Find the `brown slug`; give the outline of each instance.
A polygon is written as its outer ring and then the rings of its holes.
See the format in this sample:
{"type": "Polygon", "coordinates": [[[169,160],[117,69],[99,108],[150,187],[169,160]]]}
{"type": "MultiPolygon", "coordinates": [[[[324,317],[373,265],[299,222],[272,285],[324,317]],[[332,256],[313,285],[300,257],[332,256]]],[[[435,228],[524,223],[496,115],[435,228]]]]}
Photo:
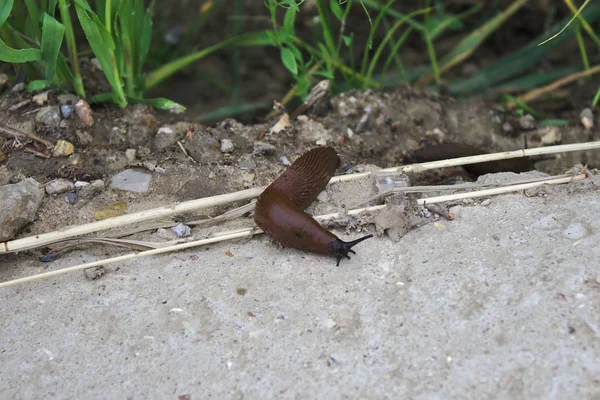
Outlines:
{"type": "MultiPolygon", "coordinates": [[[[405,158],[405,162],[415,162],[419,163],[433,161],[463,157],[485,154],[489,154],[486,151],[470,145],[459,143],[446,143],[437,145],[427,146],[413,151],[405,158]]],[[[534,169],[534,163],[530,158],[526,157],[485,162],[466,165],[463,166],[467,172],[477,176],[491,173],[504,172],[513,172],[517,173],[529,171],[534,169]]]]}
{"type": "Polygon", "coordinates": [[[299,158],[258,197],[254,213],[254,221],[264,232],[286,247],[292,247],[297,249],[336,257],[338,266],[343,257],[350,259],[349,253],[356,254],[351,248],[366,239],[371,238],[371,234],[349,242],[342,241],[337,236],[323,228],[317,221],[304,211],[317,197],[327,184],[340,164],[340,160],[334,149],[330,147],[320,147],[307,152],[299,158]]]}

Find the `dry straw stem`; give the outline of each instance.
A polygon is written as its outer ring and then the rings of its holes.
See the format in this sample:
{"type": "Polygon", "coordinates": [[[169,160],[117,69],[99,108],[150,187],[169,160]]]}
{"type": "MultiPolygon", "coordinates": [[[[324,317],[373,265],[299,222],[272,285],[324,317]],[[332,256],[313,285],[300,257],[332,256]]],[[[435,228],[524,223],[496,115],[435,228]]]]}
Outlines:
{"type": "Polygon", "coordinates": [[[520,191],[537,187],[548,184],[560,184],[585,179],[587,175],[585,173],[573,176],[565,177],[564,176],[552,177],[542,181],[508,186],[481,190],[472,192],[465,192],[448,195],[425,198],[418,199],[416,204],[425,205],[471,198],[483,197],[511,192],[520,191]]]}
{"type": "Polygon", "coordinates": [[[61,231],[55,231],[2,243],[4,244],[0,248],[0,254],[5,253],[21,251],[38,247],[58,242],[67,238],[74,237],[149,220],[197,210],[203,208],[230,203],[234,201],[251,199],[257,197],[265,188],[259,187],[232,193],[188,201],[170,206],[166,206],[99,221],[77,226],[61,231]]]}
{"type": "MultiPolygon", "coordinates": [[[[136,253],[132,253],[107,259],[95,261],[27,277],[12,280],[0,283],[0,288],[2,288],[52,277],[90,268],[133,259],[176,251],[223,241],[253,236],[263,232],[257,228],[247,228],[233,231],[221,232],[215,234],[210,238],[149,250],[136,253]]],[[[347,215],[356,215],[363,212],[376,211],[386,207],[384,205],[362,208],[348,211],[347,215]]],[[[315,217],[319,221],[323,221],[338,218],[346,213],[333,213],[315,217]]]]}
{"type": "MultiPolygon", "coordinates": [[[[569,75],[543,87],[534,89],[522,95],[518,96],[518,99],[526,103],[537,99],[544,95],[552,92],[574,81],[587,76],[600,72],[600,65],[597,65],[586,70],[569,75]]],[[[508,102],[507,105],[510,109],[518,105],[514,103],[514,102],[508,102]]]]}
{"type": "MultiPolygon", "coordinates": [[[[60,231],[56,231],[2,243],[0,247],[0,254],[15,252],[36,248],[46,245],[59,242],[65,239],[131,224],[187,212],[194,211],[204,208],[257,197],[265,187],[259,187],[232,193],[199,199],[168,206],[157,208],[78,226],[60,231]]],[[[416,173],[428,170],[498,160],[528,156],[532,156],[556,153],[600,149],[600,141],[584,143],[553,146],[474,156],[396,167],[379,170],[376,172],[411,172],[416,173]]],[[[344,182],[364,178],[370,176],[372,172],[367,172],[333,177],[329,183],[344,182]]]]}

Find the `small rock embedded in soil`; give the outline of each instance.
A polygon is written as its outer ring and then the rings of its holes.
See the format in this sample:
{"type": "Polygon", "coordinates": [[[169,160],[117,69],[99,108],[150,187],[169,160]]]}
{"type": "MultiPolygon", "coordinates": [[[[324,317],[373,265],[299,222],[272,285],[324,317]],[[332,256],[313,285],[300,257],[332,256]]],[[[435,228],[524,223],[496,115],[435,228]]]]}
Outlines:
{"type": "Polygon", "coordinates": [[[582,124],[586,130],[588,130],[594,127],[594,118],[592,110],[589,108],[585,108],[580,114],[580,119],[582,124]]]}
{"type": "Polygon", "coordinates": [[[58,106],[51,106],[47,107],[42,107],[37,113],[35,117],[36,122],[42,125],[52,128],[58,128],[61,120],[59,108],[58,106]]]}
{"type": "Polygon", "coordinates": [[[151,174],[131,169],[127,169],[113,176],[111,182],[111,187],[112,189],[128,191],[140,193],[145,193],[148,191],[151,178],[151,174]]]}
{"type": "Polygon", "coordinates": [[[10,90],[14,93],[17,93],[22,91],[26,88],[25,83],[21,82],[17,84],[13,86],[14,87],[10,90]]]}
{"type": "Polygon", "coordinates": [[[98,221],[119,216],[123,215],[127,209],[127,204],[124,202],[118,202],[98,210],[94,212],[94,220],[98,221]]]}
{"type": "Polygon", "coordinates": [[[184,145],[184,147],[191,157],[198,162],[203,163],[215,162],[221,159],[222,155],[220,151],[220,144],[218,140],[213,137],[208,133],[204,131],[199,131],[186,138],[184,145]]]}
{"type": "Polygon", "coordinates": [[[519,122],[522,128],[526,130],[531,130],[536,128],[536,121],[534,117],[530,114],[527,114],[520,117],[519,122]]]}
{"type": "Polygon", "coordinates": [[[271,144],[263,142],[255,142],[253,146],[254,155],[255,154],[260,155],[270,155],[275,154],[276,150],[275,146],[271,144]]]}
{"type": "Polygon", "coordinates": [[[222,139],[221,141],[221,145],[220,149],[222,153],[232,153],[235,147],[232,141],[228,139],[222,139]]]}
{"type": "Polygon", "coordinates": [[[43,104],[48,102],[48,96],[51,91],[49,90],[42,92],[35,95],[34,95],[32,99],[34,103],[35,103],[38,105],[43,105],[43,104]]]}
{"type": "Polygon", "coordinates": [[[98,279],[107,273],[106,269],[102,266],[97,266],[99,267],[95,267],[84,269],[84,273],[85,277],[89,280],[94,280],[98,279]]]}
{"type": "Polygon", "coordinates": [[[53,150],[53,155],[56,157],[65,157],[70,155],[74,153],[74,148],[73,144],[65,140],[59,140],[56,144],[53,150]]]}
{"type": "Polygon", "coordinates": [[[76,136],[78,140],[81,145],[87,145],[93,142],[93,136],[88,132],[84,130],[80,130],[78,128],[75,132],[76,136]]]}
{"type": "Polygon", "coordinates": [[[191,233],[191,228],[185,224],[179,223],[171,228],[172,230],[178,237],[183,238],[188,237],[191,233]]]}
{"type": "Polygon", "coordinates": [[[587,236],[591,233],[589,231],[582,223],[574,222],[569,225],[563,232],[563,236],[573,240],[578,240],[587,236]]]}
{"type": "Polygon", "coordinates": [[[127,160],[130,164],[136,162],[137,152],[135,149],[128,149],[125,151],[125,155],[127,159],[127,160]]]}
{"type": "Polygon", "coordinates": [[[79,100],[75,105],[74,109],[77,116],[82,122],[88,126],[92,126],[94,121],[93,119],[92,112],[90,105],[84,100],[79,100]]]}
{"type": "Polygon", "coordinates": [[[42,186],[32,178],[27,178],[16,184],[5,185],[0,188],[0,226],[0,241],[4,241],[12,239],[24,226],[33,221],[44,196],[44,190],[42,186]]]}
{"type": "Polygon", "coordinates": [[[73,114],[74,108],[74,106],[70,105],[61,105],[60,107],[60,111],[63,118],[66,119],[71,118],[69,117],[73,114]]]}
{"type": "Polygon", "coordinates": [[[56,179],[46,184],[45,189],[47,194],[52,195],[58,194],[70,191],[74,191],[75,187],[74,183],[66,179],[56,179]]]}
{"type": "Polygon", "coordinates": [[[161,127],[158,131],[155,138],[154,143],[154,148],[157,150],[163,150],[167,148],[176,143],[178,139],[178,135],[169,127],[161,127]]]}

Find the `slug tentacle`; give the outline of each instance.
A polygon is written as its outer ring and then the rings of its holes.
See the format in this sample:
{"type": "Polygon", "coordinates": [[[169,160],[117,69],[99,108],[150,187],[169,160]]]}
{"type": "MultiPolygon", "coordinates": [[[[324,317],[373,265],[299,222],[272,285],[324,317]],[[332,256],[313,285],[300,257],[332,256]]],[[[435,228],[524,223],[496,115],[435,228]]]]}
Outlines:
{"type": "Polygon", "coordinates": [[[347,242],[337,239],[330,245],[329,251],[335,255],[337,260],[337,266],[339,266],[340,260],[344,257],[350,259],[348,253],[357,254],[351,248],[357,244],[365,240],[374,237],[370,234],[355,240],[347,242]]]}
{"type": "Polygon", "coordinates": [[[298,159],[260,195],[257,201],[254,213],[255,223],[267,234],[283,245],[306,251],[336,256],[338,265],[342,257],[350,259],[348,253],[356,253],[350,248],[373,235],[369,235],[353,241],[344,242],[332,233],[323,228],[313,217],[303,211],[316,199],[318,195],[325,187],[340,163],[339,157],[332,147],[320,147],[307,152],[298,159]]]}

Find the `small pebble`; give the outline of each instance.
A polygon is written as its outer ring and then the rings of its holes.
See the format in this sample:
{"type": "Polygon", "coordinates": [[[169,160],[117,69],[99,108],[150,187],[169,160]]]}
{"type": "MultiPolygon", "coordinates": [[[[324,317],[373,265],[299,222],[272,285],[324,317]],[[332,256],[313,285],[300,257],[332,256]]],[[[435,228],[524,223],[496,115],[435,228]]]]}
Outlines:
{"type": "Polygon", "coordinates": [[[66,119],[71,118],[69,117],[73,114],[74,106],[72,105],[61,105],[60,107],[60,111],[63,118],[66,119]]]}
{"type": "Polygon", "coordinates": [[[491,204],[491,199],[487,199],[481,202],[481,206],[487,206],[491,204]]]}
{"type": "Polygon", "coordinates": [[[509,122],[505,122],[502,124],[502,128],[504,132],[509,133],[513,131],[514,129],[510,123],[509,122]]]}
{"type": "Polygon", "coordinates": [[[320,139],[316,141],[316,145],[321,146],[325,146],[327,145],[327,141],[324,139],[320,139]]]}
{"type": "Polygon", "coordinates": [[[348,127],[347,130],[347,137],[351,139],[354,135],[354,133],[352,129],[348,127]]]}
{"type": "Polygon", "coordinates": [[[38,105],[43,105],[43,104],[48,102],[48,96],[50,92],[50,90],[48,90],[34,95],[32,99],[34,103],[35,103],[38,105]]]}
{"type": "Polygon", "coordinates": [[[84,269],[84,276],[89,280],[95,280],[101,277],[107,273],[106,269],[102,266],[97,266],[99,267],[95,267],[84,269]]]}
{"type": "Polygon", "coordinates": [[[268,143],[262,142],[255,142],[254,145],[254,154],[263,155],[271,155],[275,153],[276,149],[274,145],[268,143]]]}
{"type": "Polygon", "coordinates": [[[223,153],[229,153],[233,152],[234,148],[235,148],[233,143],[231,140],[227,139],[223,139],[221,140],[220,151],[223,153]]]}
{"type": "Polygon", "coordinates": [[[125,154],[127,161],[131,164],[135,162],[136,160],[137,155],[137,151],[134,149],[126,149],[125,154]]]}
{"type": "Polygon", "coordinates": [[[76,202],[76,197],[77,199],[76,193],[72,192],[69,192],[65,194],[65,197],[68,203],[73,204],[76,202]]]}
{"type": "Polygon", "coordinates": [[[147,193],[151,179],[151,174],[131,169],[127,169],[113,176],[110,185],[112,189],[142,193],[147,193]]]}
{"type": "Polygon", "coordinates": [[[285,166],[290,166],[291,164],[291,163],[287,157],[285,156],[281,156],[280,159],[281,164],[283,164],[285,166]]]}
{"type": "Polygon", "coordinates": [[[582,124],[586,130],[588,130],[594,127],[594,118],[592,110],[589,108],[585,108],[580,114],[580,119],[582,124]]]}
{"type": "Polygon", "coordinates": [[[12,91],[13,93],[17,93],[22,91],[24,90],[26,86],[25,83],[21,82],[13,86],[12,91]]]}
{"type": "Polygon", "coordinates": [[[8,76],[6,74],[2,73],[0,73],[0,88],[1,88],[5,85],[8,80],[8,76]]]}
{"type": "Polygon", "coordinates": [[[76,114],[80,120],[88,126],[92,126],[94,121],[93,119],[92,112],[90,105],[84,100],[79,100],[75,105],[74,109],[76,114]]]}
{"type": "Polygon", "coordinates": [[[123,202],[119,202],[108,206],[95,211],[94,214],[94,219],[97,221],[115,217],[123,215],[127,209],[127,203],[123,202]]]}
{"type": "Polygon", "coordinates": [[[522,128],[526,130],[536,129],[536,121],[534,117],[530,114],[527,114],[520,117],[519,122],[522,128]]]}
{"type": "Polygon", "coordinates": [[[540,134],[544,133],[543,134],[541,138],[541,143],[544,145],[551,145],[562,142],[562,134],[559,128],[557,127],[549,127],[543,131],[540,131],[540,134]]]}
{"type": "Polygon", "coordinates": [[[52,262],[56,260],[56,257],[50,252],[46,254],[39,257],[39,261],[46,263],[52,262]]]}
{"type": "Polygon", "coordinates": [[[61,120],[60,114],[59,107],[55,106],[48,107],[44,107],[39,109],[35,117],[35,121],[40,124],[52,128],[58,128],[61,120]]]}
{"type": "Polygon", "coordinates": [[[242,175],[244,183],[244,187],[248,188],[249,187],[250,187],[255,178],[255,174],[246,172],[245,171],[242,175]]]}
{"type": "Polygon", "coordinates": [[[171,228],[172,230],[178,237],[183,238],[189,236],[191,233],[191,228],[188,226],[184,224],[181,223],[176,225],[171,228]]]}
{"type": "Polygon", "coordinates": [[[74,187],[78,189],[83,187],[91,185],[89,184],[91,183],[84,181],[77,181],[74,183],[74,187]]]}
{"type": "Polygon", "coordinates": [[[51,195],[63,193],[69,191],[73,191],[75,188],[74,184],[70,180],[64,179],[56,179],[46,184],[45,189],[47,194],[51,195]]]}
{"type": "Polygon", "coordinates": [[[56,157],[65,157],[70,155],[74,153],[74,148],[73,144],[65,140],[59,140],[56,144],[53,150],[53,155],[56,157]]]}

